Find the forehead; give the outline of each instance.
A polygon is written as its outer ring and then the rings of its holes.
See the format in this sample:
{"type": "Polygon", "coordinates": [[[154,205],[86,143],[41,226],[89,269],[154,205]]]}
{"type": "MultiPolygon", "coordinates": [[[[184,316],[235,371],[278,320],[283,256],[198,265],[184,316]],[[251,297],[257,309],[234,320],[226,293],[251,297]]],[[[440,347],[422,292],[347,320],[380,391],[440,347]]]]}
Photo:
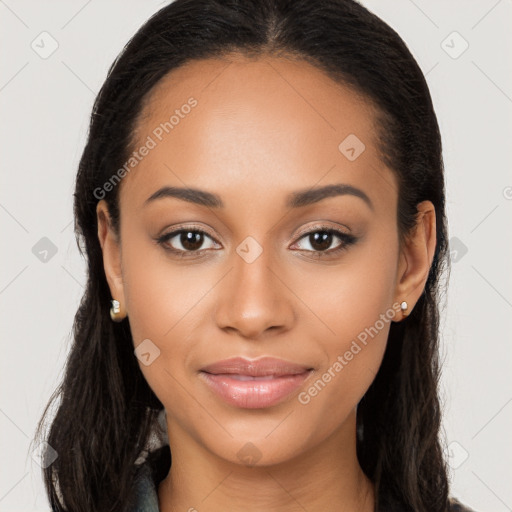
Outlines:
{"type": "Polygon", "coordinates": [[[344,183],[363,188],[375,203],[385,206],[395,200],[396,184],[393,174],[380,159],[377,148],[378,134],[372,104],[362,96],[330,79],[327,75],[307,62],[287,58],[263,57],[255,59],[235,56],[228,59],[209,59],[189,62],[166,75],[147,97],[135,131],[135,150],[146,145],[151,147],[123,180],[121,197],[129,198],[132,205],[138,207],[158,188],[164,185],[199,188],[222,194],[227,205],[237,202],[242,205],[263,194],[270,202],[294,190],[334,183],[344,183]]]}

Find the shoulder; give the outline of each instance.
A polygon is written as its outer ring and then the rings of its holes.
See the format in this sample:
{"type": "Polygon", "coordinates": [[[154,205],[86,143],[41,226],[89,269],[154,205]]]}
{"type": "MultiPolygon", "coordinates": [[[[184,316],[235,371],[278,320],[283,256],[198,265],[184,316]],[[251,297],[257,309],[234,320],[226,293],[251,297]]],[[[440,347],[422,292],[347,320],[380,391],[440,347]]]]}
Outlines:
{"type": "Polygon", "coordinates": [[[470,508],[463,504],[457,499],[453,497],[449,497],[449,511],[452,512],[476,512],[475,510],[470,508]]]}

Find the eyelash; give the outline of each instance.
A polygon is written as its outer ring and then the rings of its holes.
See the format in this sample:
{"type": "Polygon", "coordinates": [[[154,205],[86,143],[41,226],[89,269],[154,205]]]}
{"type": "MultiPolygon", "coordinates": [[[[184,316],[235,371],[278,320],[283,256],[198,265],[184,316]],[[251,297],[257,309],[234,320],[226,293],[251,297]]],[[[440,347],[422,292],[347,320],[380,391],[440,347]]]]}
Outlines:
{"type": "MultiPolygon", "coordinates": [[[[357,237],[343,232],[334,228],[325,226],[317,226],[310,230],[300,235],[297,242],[315,233],[325,233],[332,234],[339,238],[343,243],[339,247],[325,251],[318,251],[302,250],[306,252],[316,254],[312,257],[318,259],[328,257],[333,257],[341,253],[346,250],[357,241],[357,237]]],[[[180,234],[185,233],[199,233],[205,235],[213,240],[217,243],[209,234],[201,229],[193,227],[181,228],[163,235],[157,238],[156,242],[160,245],[167,251],[181,258],[194,257],[203,252],[210,249],[205,249],[194,251],[187,251],[176,249],[166,245],[168,241],[180,234]]]]}

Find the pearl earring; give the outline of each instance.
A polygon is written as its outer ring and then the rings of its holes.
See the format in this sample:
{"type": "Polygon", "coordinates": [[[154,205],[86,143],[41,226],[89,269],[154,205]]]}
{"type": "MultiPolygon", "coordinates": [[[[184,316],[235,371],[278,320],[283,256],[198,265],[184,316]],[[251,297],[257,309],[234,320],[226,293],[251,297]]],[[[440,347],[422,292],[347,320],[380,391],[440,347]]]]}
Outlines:
{"type": "Polygon", "coordinates": [[[114,322],[120,322],[124,319],[120,315],[121,310],[120,306],[120,302],[118,300],[112,299],[111,302],[110,314],[111,318],[114,322]]]}
{"type": "Polygon", "coordinates": [[[404,316],[404,317],[408,315],[409,314],[405,311],[408,309],[408,303],[405,301],[403,301],[400,306],[401,309],[404,316]]]}

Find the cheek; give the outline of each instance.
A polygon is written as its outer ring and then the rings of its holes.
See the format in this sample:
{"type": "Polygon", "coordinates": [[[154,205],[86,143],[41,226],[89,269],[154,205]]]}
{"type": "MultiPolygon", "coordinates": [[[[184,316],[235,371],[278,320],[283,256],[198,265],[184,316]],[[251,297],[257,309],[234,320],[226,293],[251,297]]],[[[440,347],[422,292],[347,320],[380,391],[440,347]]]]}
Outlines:
{"type": "Polygon", "coordinates": [[[327,432],[342,421],[348,412],[355,407],[375,378],[385,352],[391,322],[396,319],[397,307],[393,307],[394,290],[398,252],[393,249],[396,245],[392,233],[375,238],[358,251],[347,256],[340,266],[323,273],[315,272],[314,287],[309,283],[303,282],[297,294],[302,297],[307,297],[307,304],[312,306],[316,317],[311,320],[311,336],[316,339],[323,352],[323,363],[311,385],[298,397],[298,402],[314,417],[324,417],[326,421],[321,428],[327,432]],[[377,249],[388,240],[387,251],[377,249]],[[312,330],[316,324],[316,335],[312,330]]]}
{"type": "Polygon", "coordinates": [[[186,373],[190,366],[189,361],[194,342],[192,336],[200,321],[205,318],[205,308],[208,293],[216,281],[204,265],[197,265],[193,271],[185,271],[180,265],[170,262],[164,251],[158,248],[145,246],[143,241],[131,240],[128,234],[124,239],[123,252],[123,276],[125,297],[133,343],[135,348],[147,340],[151,340],[150,348],[157,356],[151,364],[146,365],[139,361],[139,365],[148,383],[158,397],[168,405],[180,400],[180,407],[184,407],[185,397],[180,395],[181,384],[191,377],[186,373]]]}
{"type": "Polygon", "coordinates": [[[346,264],[336,275],[332,276],[335,283],[335,289],[330,289],[330,295],[333,299],[330,309],[331,317],[341,329],[345,325],[351,327],[350,337],[357,334],[355,330],[361,331],[370,326],[391,306],[394,299],[398,253],[398,241],[396,232],[383,226],[375,227],[368,234],[365,242],[358,251],[351,255],[346,264]]]}
{"type": "MultiPolygon", "coordinates": [[[[339,264],[335,266],[314,267],[310,264],[292,272],[284,278],[292,284],[294,292],[304,301],[310,311],[304,310],[304,318],[309,318],[317,324],[318,332],[328,340],[329,353],[340,349],[338,340],[351,340],[375,324],[378,319],[392,307],[394,301],[398,255],[398,241],[396,232],[382,224],[372,229],[359,244],[348,250],[342,257],[339,264]]],[[[393,309],[387,314],[394,317],[393,309]]]]}
{"type": "Polygon", "coordinates": [[[324,352],[323,362],[309,384],[297,397],[298,408],[302,409],[301,417],[306,424],[322,419],[315,428],[315,437],[321,438],[329,435],[342,424],[364,395],[375,378],[381,364],[385,352],[391,322],[395,314],[394,309],[385,307],[385,291],[380,299],[355,300],[349,303],[339,302],[339,306],[326,311],[325,318],[333,332],[322,337],[316,334],[317,344],[324,352]]]}
{"type": "Polygon", "coordinates": [[[133,242],[127,235],[123,247],[123,276],[125,297],[131,330],[136,344],[145,338],[151,338],[163,342],[168,339],[176,338],[177,333],[181,333],[181,339],[185,338],[189,332],[188,327],[191,319],[195,314],[194,309],[208,289],[207,284],[212,280],[204,266],[198,265],[191,271],[170,260],[163,249],[151,245],[146,241],[133,238],[133,242]]]}
{"type": "Polygon", "coordinates": [[[319,440],[328,437],[342,425],[355,408],[373,382],[385,350],[387,333],[383,331],[365,345],[357,341],[338,344],[338,350],[333,351],[330,358],[330,363],[320,369],[308,386],[297,397],[297,407],[299,414],[294,414],[294,419],[301,421],[306,426],[311,424],[311,439],[319,440]]]}

